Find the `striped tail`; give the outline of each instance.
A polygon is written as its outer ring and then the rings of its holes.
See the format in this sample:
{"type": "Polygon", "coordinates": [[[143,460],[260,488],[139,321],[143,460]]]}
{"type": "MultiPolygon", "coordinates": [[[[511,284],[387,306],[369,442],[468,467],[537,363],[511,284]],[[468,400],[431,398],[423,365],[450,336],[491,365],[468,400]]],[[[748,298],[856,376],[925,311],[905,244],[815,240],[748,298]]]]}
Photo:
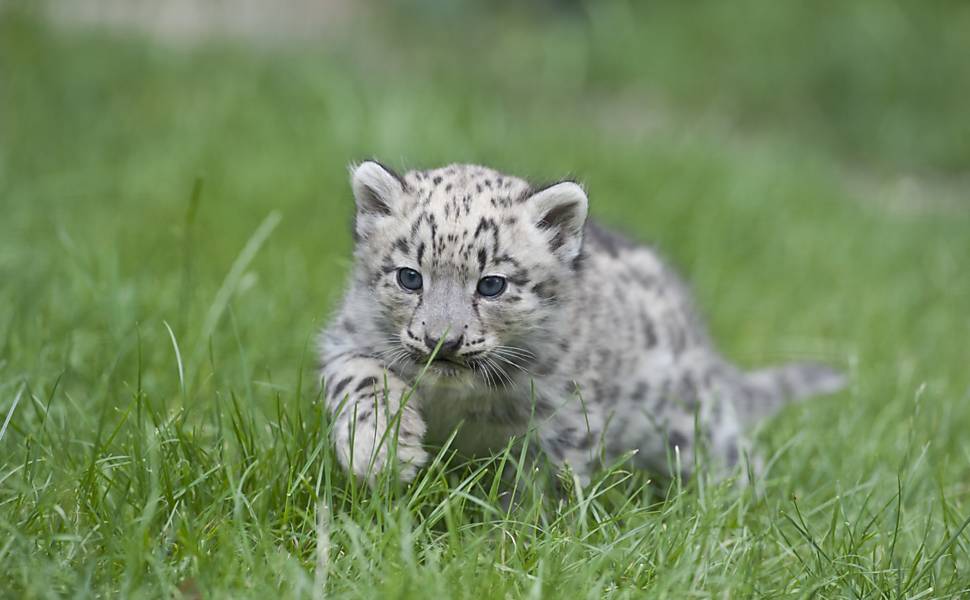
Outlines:
{"type": "Polygon", "coordinates": [[[739,416],[744,423],[752,425],[774,414],[787,404],[813,396],[835,393],[845,387],[847,380],[844,374],[827,365],[813,362],[798,362],[751,371],[744,375],[744,379],[747,397],[739,408],[739,416]]]}

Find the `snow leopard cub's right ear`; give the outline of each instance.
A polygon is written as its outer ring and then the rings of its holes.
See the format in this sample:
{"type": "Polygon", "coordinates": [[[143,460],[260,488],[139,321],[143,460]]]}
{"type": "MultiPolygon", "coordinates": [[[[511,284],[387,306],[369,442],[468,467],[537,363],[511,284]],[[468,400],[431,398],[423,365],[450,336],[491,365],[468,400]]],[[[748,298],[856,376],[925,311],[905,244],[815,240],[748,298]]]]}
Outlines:
{"type": "Polygon", "coordinates": [[[377,222],[383,218],[395,214],[397,204],[404,193],[406,185],[401,177],[392,170],[375,161],[369,160],[357,165],[351,165],[351,183],[356,205],[355,232],[358,238],[366,238],[377,222]]]}
{"type": "Polygon", "coordinates": [[[581,252],[583,240],[584,228],[588,213],[588,198],[584,189],[575,182],[567,180],[539,189],[526,198],[525,202],[532,216],[533,221],[538,228],[546,233],[551,251],[565,262],[575,261],[581,252]]]}

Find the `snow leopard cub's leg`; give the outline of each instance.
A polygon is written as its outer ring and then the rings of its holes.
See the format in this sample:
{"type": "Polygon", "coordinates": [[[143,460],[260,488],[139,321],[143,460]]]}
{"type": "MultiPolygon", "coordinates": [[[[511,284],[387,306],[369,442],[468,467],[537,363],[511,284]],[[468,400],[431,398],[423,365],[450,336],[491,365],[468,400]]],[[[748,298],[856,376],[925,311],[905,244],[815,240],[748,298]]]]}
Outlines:
{"type": "MultiPolygon", "coordinates": [[[[687,365],[651,386],[635,380],[614,399],[588,394],[586,398],[565,397],[550,403],[557,407],[553,416],[542,423],[537,432],[540,443],[551,463],[562,469],[567,467],[583,486],[588,485],[596,471],[629,457],[633,464],[658,476],[676,476],[688,481],[696,475],[696,467],[702,466],[706,474],[716,481],[750,467],[757,473],[760,460],[751,454],[732,401],[740,391],[737,375],[722,364],[711,365],[706,360],[687,365]]],[[[742,472],[739,480],[747,479],[742,472]]]]}
{"type": "Polygon", "coordinates": [[[664,387],[661,396],[657,399],[658,413],[663,415],[662,427],[669,458],[674,460],[682,478],[689,479],[695,475],[696,468],[700,466],[716,482],[742,469],[738,482],[744,484],[747,479],[743,472],[749,470],[756,474],[760,469],[761,459],[754,454],[744,434],[735,403],[743,391],[740,372],[718,358],[706,357],[691,361],[669,385],[664,387]]]}
{"type": "MultiPolygon", "coordinates": [[[[556,407],[552,415],[545,418],[536,429],[537,441],[546,462],[556,468],[560,473],[577,478],[580,485],[584,487],[588,486],[597,470],[602,468],[604,431],[608,425],[604,420],[602,413],[594,407],[587,406],[574,391],[557,398],[551,398],[547,401],[549,405],[556,407]]],[[[575,389],[574,383],[568,382],[555,387],[571,390],[575,389]]]]}
{"type": "Polygon", "coordinates": [[[338,460],[342,466],[359,478],[373,483],[377,475],[388,467],[389,458],[396,449],[397,473],[402,481],[412,481],[417,470],[427,462],[429,456],[422,446],[426,425],[417,408],[417,399],[412,393],[405,404],[401,402],[409,391],[409,386],[392,372],[386,371],[383,364],[375,358],[346,352],[329,359],[325,356],[322,372],[326,385],[325,391],[327,404],[332,420],[332,436],[338,460]]]}

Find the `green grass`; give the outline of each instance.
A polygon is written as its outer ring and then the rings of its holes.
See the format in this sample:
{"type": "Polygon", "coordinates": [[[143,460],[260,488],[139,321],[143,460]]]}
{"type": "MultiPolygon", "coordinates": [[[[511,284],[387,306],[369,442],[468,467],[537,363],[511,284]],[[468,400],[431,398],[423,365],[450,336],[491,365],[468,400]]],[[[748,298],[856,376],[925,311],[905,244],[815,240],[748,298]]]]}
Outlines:
{"type": "Polygon", "coordinates": [[[735,14],[718,4],[670,4],[642,12],[613,1],[594,11],[591,30],[576,20],[521,15],[517,23],[476,18],[474,30],[455,32],[470,17],[448,14],[422,26],[395,19],[337,39],[278,46],[224,42],[183,49],[127,36],[51,29],[35,20],[0,12],[0,426],[0,562],[0,594],[12,597],[171,597],[177,590],[217,597],[310,597],[324,589],[327,597],[472,598],[567,597],[956,597],[970,593],[970,275],[967,123],[967,8],[934,1],[932,10],[869,0],[826,17],[814,7],[762,10],[745,1],[735,14]],[[402,167],[475,160],[544,181],[571,172],[588,183],[594,215],[662,248],[690,279],[725,353],[748,366],[795,357],[824,357],[848,368],[853,383],[847,392],[787,410],[760,431],[757,442],[773,461],[762,496],[702,481],[645,494],[645,476],[616,471],[590,489],[504,511],[493,487],[495,465],[443,462],[406,489],[354,487],[334,464],[315,380],[312,338],[343,288],[351,246],[346,163],[368,155],[402,167]]]}

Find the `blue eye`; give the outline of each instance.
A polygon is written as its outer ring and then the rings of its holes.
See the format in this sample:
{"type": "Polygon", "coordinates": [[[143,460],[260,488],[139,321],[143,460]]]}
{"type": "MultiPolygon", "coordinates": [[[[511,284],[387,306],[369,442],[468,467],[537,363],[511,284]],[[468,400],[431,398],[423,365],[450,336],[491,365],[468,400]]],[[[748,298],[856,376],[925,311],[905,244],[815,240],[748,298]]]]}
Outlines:
{"type": "Polygon", "coordinates": [[[504,292],[507,286],[507,283],[505,277],[495,276],[486,276],[479,280],[477,287],[477,290],[480,295],[487,297],[494,297],[499,295],[504,292]]]}
{"type": "Polygon", "coordinates": [[[411,291],[416,291],[422,289],[423,281],[421,274],[412,268],[403,267],[397,270],[397,280],[400,286],[405,289],[411,291]]]}

